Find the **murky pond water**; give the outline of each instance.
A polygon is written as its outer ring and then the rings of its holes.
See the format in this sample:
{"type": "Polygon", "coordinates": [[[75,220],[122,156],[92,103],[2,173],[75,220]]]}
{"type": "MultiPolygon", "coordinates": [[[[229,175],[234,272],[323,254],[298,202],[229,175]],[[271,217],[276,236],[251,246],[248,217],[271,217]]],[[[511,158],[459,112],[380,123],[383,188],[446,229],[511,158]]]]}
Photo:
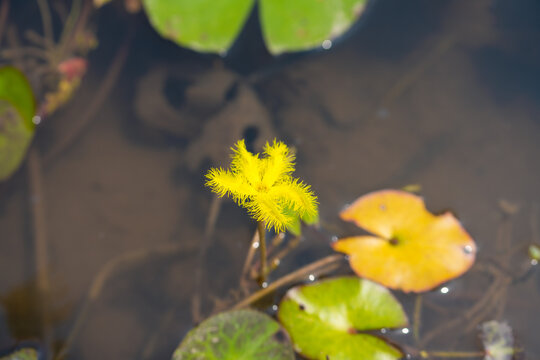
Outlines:
{"type": "MultiPolygon", "coordinates": [[[[54,341],[62,343],[78,325],[68,359],[166,359],[193,323],[193,293],[203,292],[202,312],[208,311],[214,298],[224,298],[236,285],[255,224],[231,201],[221,203],[211,242],[205,241],[205,230],[213,197],[203,185],[203,175],[210,165],[226,165],[229,146],[242,136],[256,149],[263,140],[278,137],[297,148],[298,176],[310,183],[319,197],[322,229],[307,231],[299,248],[282,265],[281,274],[331,252],[330,238],[352,231],[336,219],[339,209],[370,190],[420,184],[429,209],[436,212],[451,208],[479,244],[478,264],[464,276],[447,284],[448,294],[435,291],[424,296],[424,314],[421,329],[428,346],[448,350],[477,348],[477,323],[492,319],[507,320],[527,358],[540,358],[540,273],[536,269],[519,278],[528,263],[525,246],[540,239],[540,5],[534,1],[419,1],[376,0],[357,26],[329,50],[273,58],[264,51],[255,17],[249,21],[243,34],[225,58],[203,55],[182,49],[155,34],[143,15],[127,16],[113,6],[102,9],[97,22],[99,46],[90,56],[88,75],[70,104],[40,125],[31,157],[14,177],[0,185],[0,342],[0,348],[10,347],[18,337],[39,335],[39,305],[35,301],[35,285],[45,270],[48,280],[50,328],[54,341]],[[127,56],[103,105],[94,110],[94,101],[104,90],[123,54],[127,56]],[[45,269],[36,274],[36,259],[43,250],[48,254],[45,269]],[[485,294],[489,295],[483,306],[474,306],[485,294]],[[45,243],[45,249],[36,248],[36,238],[45,243]],[[203,258],[199,248],[208,246],[203,258]],[[84,321],[76,322],[83,311],[84,321]]],[[[12,1],[11,19],[24,28],[23,18],[37,12],[33,3],[12,1]]],[[[411,313],[415,296],[401,296],[411,313]]]]}

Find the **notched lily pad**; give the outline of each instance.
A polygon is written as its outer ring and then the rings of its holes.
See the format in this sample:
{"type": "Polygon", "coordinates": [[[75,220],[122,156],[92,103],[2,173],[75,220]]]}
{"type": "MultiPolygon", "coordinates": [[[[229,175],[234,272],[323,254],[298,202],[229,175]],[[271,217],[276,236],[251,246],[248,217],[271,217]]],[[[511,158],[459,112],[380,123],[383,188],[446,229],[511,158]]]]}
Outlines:
{"type": "Polygon", "coordinates": [[[258,360],[262,359],[269,360],[294,360],[294,352],[287,335],[278,323],[265,314],[252,310],[239,310],[222,313],[205,320],[196,328],[189,332],[173,355],[173,360],[258,360]]]}
{"type": "Polygon", "coordinates": [[[386,288],[368,280],[354,277],[341,277],[321,281],[313,284],[298,286],[289,290],[279,306],[278,318],[290,335],[296,351],[309,359],[328,360],[352,360],[359,359],[382,360],[393,360],[401,358],[403,354],[399,349],[381,339],[365,332],[386,328],[404,327],[408,322],[407,317],[399,303],[386,288]]]}
{"type": "MultiPolygon", "coordinates": [[[[256,2],[255,0],[142,0],[146,12],[154,28],[164,37],[174,41],[178,44],[198,51],[223,53],[228,50],[241,30],[256,2]]],[[[363,12],[368,0],[293,0],[259,0],[259,6],[262,30],[267,47],[272,54],[278,54],[288,51],[300,51],[320,46],[326,41],[344,34],[363,12]]],[[[110,0],[94,0],[95,4],[100,5],[110,0]]]]}
{"type": "Polygon", "coordinates": [[[473,240],[453,215],[448,212],[441,215],[434,215],[427,211],[421,197],[400,190],[382,190],[362,196],[340,214],[342,220],[350,221],[374,235],[358,236],[340,239],[332,245],[335,250],[348,254],[351,267],[360,276],[368,278],[391,288],[406,291],[420,292],[432,289],[444,282],[462,275],[471,267],[475,260],[476,246],[473,240]]]}
{"type": "Polygon", "coordinates": [[[162,36],[171,40],[182,46],[186,46],[198,51],[223,53],[230,47],[243,26],[254,4],[254,0],[143,0],[143,5],[152,25],[162,36]]]}

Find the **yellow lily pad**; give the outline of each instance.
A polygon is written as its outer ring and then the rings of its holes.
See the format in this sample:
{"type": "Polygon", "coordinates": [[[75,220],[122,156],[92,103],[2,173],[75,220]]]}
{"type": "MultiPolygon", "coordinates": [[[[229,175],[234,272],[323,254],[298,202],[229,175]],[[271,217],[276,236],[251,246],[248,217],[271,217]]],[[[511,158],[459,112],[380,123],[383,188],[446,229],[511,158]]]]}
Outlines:
{"type": "Polygon", "coordinates": [[[406,292],[421,292],[430,290],[441,284],[466,272],[474,263],[476,251],[475,243],[456,218],[449,212],[439,215],[435,215],[426,210],[422,197],[403,191],[395,190],[380,190],[360,197],[350,206],[339,214],[343,220],[352,222],[374,235],[358,236],[340,239],[332,245],[334,250],[348,254],[351,267],[358,275],[380,283],[389,288],[402,290],[406,292]]]}

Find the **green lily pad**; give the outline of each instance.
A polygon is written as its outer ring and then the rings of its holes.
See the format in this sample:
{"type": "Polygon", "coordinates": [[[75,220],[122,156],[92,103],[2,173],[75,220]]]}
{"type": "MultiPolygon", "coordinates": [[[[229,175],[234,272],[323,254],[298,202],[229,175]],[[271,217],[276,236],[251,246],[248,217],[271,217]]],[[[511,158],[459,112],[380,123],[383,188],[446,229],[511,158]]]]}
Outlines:
{"type": "Polygon", "coordinates": [[[395,360],[403,357],[401,351],[380,338],[366,333],[370,331],[385,328],[403,327],[408,323],[407,317],[399,303],[387,289],[371,281],[354,277],[341,277],[322,281],[308,285],[298,286],[289,290],[279,306],[278,318],[291,337],[296,351],[309,359],[332,360],[353,360],[358,359],[381,360],[395,360]]]}
{"type": "Polygon", "coordinates": [[[294,353],[288,337],[279,324],[267,315],[253,310],[240,310],[222,313],[205,320],[196,328],[189,332],[173,355],[173,360],[294,360],[294,353]]]}
{"type": "Polygon", "coordinates": [[[248,16],[254,4],[254,0],[142,0],[145,10],[154,28],[164,37],[174,41],[178,44],[198,51],[223,53],[230,47],[240,31],[248,16]]]}
{"type": "MultiPolygon", "coordinates": [[[[146,12],[153,26],[159,34],[183,46],[199,51],[224,53],[229,49],[245,23],[256,1],[249,0],[142,0],[146,12]]],[[[275,55],[283,52],[305,50],[320,46],[326,40],[330,40],[343,34],[363,12],[368,0],[259,0],[263,36],[269,51],[275,55]]],[[[98,5],[110,0],[94,0],[98,5]]]]}
{"type": "Polygon", "coordinates": [[[267,46],[271,53],[278,54],[287,51],[304,50],[320,46],[324,41],[333,39],[343,34],[357,19],[362,13],[366,4],[367,0],[326,0],[322,1],[306,0],[260,0],[260,13],[263,33],[267,46]]]}

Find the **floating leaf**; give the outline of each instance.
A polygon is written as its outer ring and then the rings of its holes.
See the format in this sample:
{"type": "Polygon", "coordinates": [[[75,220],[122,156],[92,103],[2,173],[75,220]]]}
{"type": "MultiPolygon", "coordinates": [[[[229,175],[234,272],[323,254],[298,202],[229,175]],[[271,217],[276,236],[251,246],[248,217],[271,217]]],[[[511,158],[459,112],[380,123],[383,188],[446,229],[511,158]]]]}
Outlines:
{"type": "Polygon", "coordinates": [[[390,288],[418,292],[427,291],[446,281],[459,276],[468,270],[474,262],[476,249],[475,243],[451,212],[436,216],[427,211],[422,198],[404,191],[392,190],[382,190],[362,196],[340,214],[343,220],[352,221],[375,236],[359,236],[341,239],[332,245],[335,250],[349,254],[351,267],[358,275],[378,282],[390,288]]]}
{"type": "Polygon", "coordinates": [[[511,360],[514,354],[514,341],[511,328],[507,323],[495,321],[484,322],[480,327],[482,341],[486,354],[483,360],[511,360]]]}
{"type": "Polygon", "coordinates": [[[286,51],[293,51],[304,50],[320,46],[324,41],[333,39],[343,34],[353,24],[363,11],[367,0],[327,0],[323,1],[303,0],[260,0],[260,14],[264,38],[270,53],[279,54],[286,51]]]}
{"type": "Polygon", "coordinates": [[[294,360],[294,352],[287,336],[278,323],[265,314],[251,310],[239,310],[219,314],[210,318],[203,322],[196,328],[189,332],[173,355],[173,360],[236,360],[240,359],[249,360],[294,360]]]}
{"type": "MultiPolygon", "coordinates": [[[[198,51],[223,53],[228,50],[244,25],[256,1],[248,0],[142,0],[147,14],[154,28],[164,37],[174,41],[178,44],[198,51]]],[[[278,54],[287,51],[304,50],[320,46],[326,40],[330,40],[344,33],[362,13],[367,0],[327,0],[323,1],[305,0],[261,0],[259,4],[262,29],[267,46],[271,53],[278,54]]],[[[100,5],[110,0],[94,0],[95,5],[100,5]]]]}
{"type": "Polygon", "coordinates": [[[198,51],[223,53],[231,46],[246,20],[254,4],[254,0],[143,0],[144,7],[154,28],[164,37],[174,41],[180,45],[188,47],[198,51]]]}
{"type": "Polygon", "coordinates": [[[35,100],[31,86],[22,72],[15,68],[10,66],[0,68],[0,100],[4,100],[8,102],[19,112],[23,119],[26,126],[29,130],[35,128],[32,119],[35,114],[35,100]]]}
{"type": "Polygon", "coordinates": [[[363,332],[385,328],[401,327],[407,325],[407,318],[400,304],[387,289],[371,281],[354,277],[343,277],[320,281],[309,285],[298,286],[289,290],[279,306],[278,318],[291,336],[295,349],[302,355],[310,359],[352,360],[357,359],[382,360],[400,359],[403,355],[400,350],[377,337],[363,332]]]}

